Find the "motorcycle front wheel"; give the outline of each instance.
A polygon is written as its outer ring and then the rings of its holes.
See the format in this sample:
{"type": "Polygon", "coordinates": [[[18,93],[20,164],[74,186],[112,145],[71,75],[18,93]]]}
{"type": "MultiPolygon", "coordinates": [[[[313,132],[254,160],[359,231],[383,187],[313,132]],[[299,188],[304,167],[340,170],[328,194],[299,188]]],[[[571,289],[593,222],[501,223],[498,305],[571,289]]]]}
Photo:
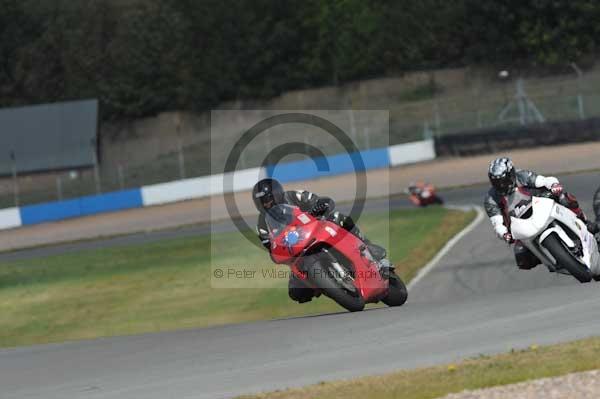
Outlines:
{"type": "Polygon", "coordinates": [[[340,281],[335,271],[331,265],[328,256],[324,255],[318,257],[312,268],[310,278],[315,286],[319,288],[324,294],[346,309],[351,312],[362,311],[365,306],[364,298],[356,291],[352,292],[344,287],[344,283],[340,281]]]}
{"type": "Polygon", "coordinates": [[[398,275],[397,277],[396,272],[392,271],[390,272],[388,293],[385,297],[381,299],[383,303],[391,307],[399,306],[403,305],[406,301],[408,296],[407,289],[404,283],[398,275]]]}
{"type": "Polygon", "coordinates": [[[592,276],[587,267],[576,260],[556,234],[550,234],[543,242],[542,244],[551,254],[556,260],[558,265],[566,270],[581,283],[586,283],[592,281],[592,276]]]}

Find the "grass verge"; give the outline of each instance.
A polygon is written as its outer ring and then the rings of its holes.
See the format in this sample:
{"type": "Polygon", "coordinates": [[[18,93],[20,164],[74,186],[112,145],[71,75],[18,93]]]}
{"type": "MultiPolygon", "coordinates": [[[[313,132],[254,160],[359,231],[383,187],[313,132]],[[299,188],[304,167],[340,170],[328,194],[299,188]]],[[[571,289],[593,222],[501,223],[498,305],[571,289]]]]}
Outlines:
{"type": "Polygon", "coordinates": [[[351,399],[355,398],[366,399],[429,399],[442,397],[450,393],[516,383],[534,379],[558,376],[575,372],[580,372],[600,368],[600,338],[590,338],[583,340],[550,346],[540,347],[533,345],[525,350],[514,350],[509,353],[492,356],[484,356],[449,365],[396,372],[381,376],[360,378],[352,380],[323,383],[299,389],[282,391],[251,396],[239,397],[246,399],[351,399]]]}
{"type": "MultiPolygon", "coordinates": [[[[142,245],[87,251],[44,258],[0,263],[0,347],[4,347],[160,331],[320,313],[340,310],[339,306],[324,297],[299,306],[287,297],[287,280],[275,281],[271,288],[251,289],[218,289],[211,287],[211,261],[229,264],[269,264],[267,255],[235,234],[227,232],[212,240],[213,253],[219,254],[211,259],[211,239],[207,236],[172,240],[142,245]]],[[[393,211],[388,221],[387,215],[365,215],[361,222],[364,232],[375,242],[381,242],[388,233],[381,228],[389,223],[391,260],[397,264],[400,275],[408,281],[449,239],[473,219],[474,214],[436,208],[393,211]]]]}

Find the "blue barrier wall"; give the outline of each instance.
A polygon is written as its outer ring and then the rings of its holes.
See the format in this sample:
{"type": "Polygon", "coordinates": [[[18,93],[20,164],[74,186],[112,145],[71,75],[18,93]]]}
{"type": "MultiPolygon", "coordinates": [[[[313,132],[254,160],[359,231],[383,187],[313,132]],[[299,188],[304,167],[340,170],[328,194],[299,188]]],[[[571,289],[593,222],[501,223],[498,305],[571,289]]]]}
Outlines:
{"type": "Polygon", "coordinates": [[[32,205],[24,206],[20,208],[21,219],[23,225],[27,225],[45,222],[48,221],[55,221],[80,216],[79,198],[70,200],[32,205]]]}
{"type": "Polygon", "coordinates": [[[323,177],[360,171],[360,166],[364,166],[364,170],[386,168],[390,166],[390,159],[388,147],[384,148],[363,151],[355,153],[351,155],[346,153],[330,156],[273,165],[267,167],[267,175],[276,179],[284,183],[294,181],[308,180],[323,177]],[[353,160],[358,161],[360,157],[363,165],[357,162],[356,169],[353,160]]]}
{"type": "Polygon", "coordinates": [[[95,196],[82,197],[80,203],[82,216],[90,215],[98,213],[115,211],[125,209],[143,207],[143,202],[140,188],[130,190],[113,192],[95,196]]]}
{"type": "Polygon", "coordinates": [[[91,215],[99,213],[142,207],[143,203],[140,189],[133,189],[92,196],[88,196],[69,200],[25,206],[20,208],[21,221],[23,225],[28,225],[77,217],[91,215]]]}

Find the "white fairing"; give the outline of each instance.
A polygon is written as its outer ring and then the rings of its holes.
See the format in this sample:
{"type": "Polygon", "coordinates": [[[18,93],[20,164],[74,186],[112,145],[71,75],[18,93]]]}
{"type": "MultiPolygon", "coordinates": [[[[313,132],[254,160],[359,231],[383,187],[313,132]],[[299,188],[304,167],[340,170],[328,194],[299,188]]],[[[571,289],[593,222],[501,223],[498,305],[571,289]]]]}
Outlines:
{"type": "Polygon", "coordinates": [[[532,200],[533,213],[531,217],[527,219],[520,219],[511,217],[511,231],[514,238],[518,240],[526,240],[533,239],[545,230],[548,225],[552,222],[552,214],[555,203],[552,199],[533,197],[532,200]]]}
{"type": "Polygon", "coordinates": [[[595,276],[600,275],[600,256],[595,238],[587,229],[585,223],[578,219],[573,212],[549,198],[532,197],[532,215],[527,219],[520,219],[511,217],[511,231],[515,239],[519,240],[529,249],[546,265],[554,269],[557,265],[551,254],[540,244],[551,234],[556,233],[564,244],[571,248],[575,246],[575,242],[569,237],[569,233],[578,237],[582,244],[583,255],[576,260],[586,265],[595,276]],[[550,226],[553,221],[559,221],[561,225],[554,224],[550,226]],[[565,231],[566,227],[570,232],[565,231]]]}

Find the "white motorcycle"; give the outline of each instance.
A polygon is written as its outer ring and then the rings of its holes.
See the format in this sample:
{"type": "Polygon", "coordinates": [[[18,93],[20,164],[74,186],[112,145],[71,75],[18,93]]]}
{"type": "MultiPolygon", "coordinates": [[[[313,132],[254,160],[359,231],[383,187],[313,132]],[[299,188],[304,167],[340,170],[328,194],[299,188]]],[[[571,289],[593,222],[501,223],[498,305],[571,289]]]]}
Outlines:
{"type": "Polygon", "coordinates": [[[589,232],[586,225],[569,209],[557,203],[553,199],[534,196],[527,208],[523,209],[519,218],[511,217],[511,231],[514,239],[519,240],[551,271],[571,275],[582,283],[600,279],[600,254],[598,250],[598,244],[593,234],[589,232]]]}

